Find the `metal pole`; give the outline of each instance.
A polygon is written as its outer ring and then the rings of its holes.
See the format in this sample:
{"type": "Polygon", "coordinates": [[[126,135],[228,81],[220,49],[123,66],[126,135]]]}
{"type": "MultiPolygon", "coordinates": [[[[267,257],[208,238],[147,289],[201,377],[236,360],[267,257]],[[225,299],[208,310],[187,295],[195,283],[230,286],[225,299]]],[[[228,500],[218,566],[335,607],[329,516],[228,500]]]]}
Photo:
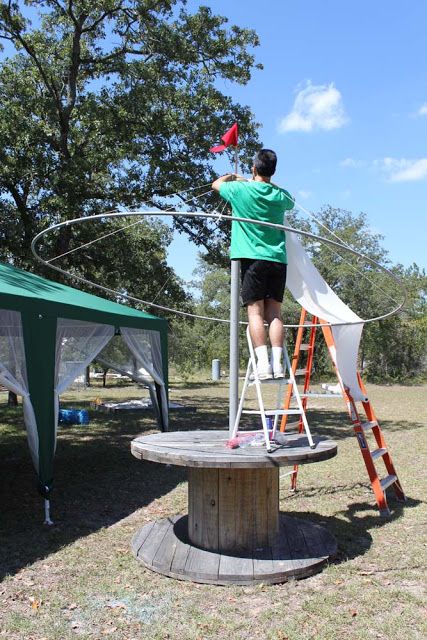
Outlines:
{"type": "MultiPolygon", "coordinates": [[[[229,371],[229,429],[230,439],[233,435],[234,425],[238,409],[239,400],[238,393],[239,353],[239,331],[240,309],[240,260],[231,260],[231,267],[230,306],[230,350],[229,354],[230,358],[229,371]]],[[[235,173],[238,174],[238,146],[236,145],[234,152],[235,173]]]]}
{"type": "Polygon", "coordinates": [[[232,433],[238,408],[238,385],[239,363],[239,339],[240,293],[240,260],[231,260],[231,280],[230,303],[230,346],[229,385],[229,425],[230,435],[232,433]]]}

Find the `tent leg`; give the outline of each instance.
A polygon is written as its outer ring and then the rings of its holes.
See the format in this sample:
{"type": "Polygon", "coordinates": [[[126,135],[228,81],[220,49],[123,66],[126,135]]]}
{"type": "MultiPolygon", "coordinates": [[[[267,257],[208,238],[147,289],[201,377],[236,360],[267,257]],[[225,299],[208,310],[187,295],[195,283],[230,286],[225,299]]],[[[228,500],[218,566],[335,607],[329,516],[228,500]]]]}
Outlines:
{"type": "Polygon", "coordinates": [[[52,525],[54,524],[52,520],[50,518],[50,500],[46,499],[44,501],[44,511],[45,515],[44,524],[47,525],[52,525]]]}

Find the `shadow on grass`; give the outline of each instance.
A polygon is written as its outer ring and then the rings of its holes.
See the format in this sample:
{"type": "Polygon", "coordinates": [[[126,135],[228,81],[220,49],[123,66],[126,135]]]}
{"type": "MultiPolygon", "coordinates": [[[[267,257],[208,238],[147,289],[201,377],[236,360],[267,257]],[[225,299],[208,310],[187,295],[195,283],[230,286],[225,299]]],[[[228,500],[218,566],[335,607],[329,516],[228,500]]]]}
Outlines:
{"type": "MultiPolygon", "coordinates": [[[[43,527],[43,503],[35,488],[35,474],[31,463],[22,420],[22,409],[2,408],[0,420],[0,458],[2,462],[2,473],[0,489],[0,504],[2,515],[0,522],[0,579],[8,574],[13,574],[82,537],[89,535],[122,519],[168,493],[187,478],[185,469],[138,461],[130,453],[130,441],[139,434],[156,431],[154,416],[150,413],[126,415],[90,412],[91,423],[87,426],[64,427],[60,429],[55,464],[55,488],[52,498],[52,516],[56,523],[54,527],[43,527]]],[[[370,528],[381,526],[384,521],[376,515],[363,514],[364,510],[372,510],[372,506],[361,503],[350,506],[347,519],[322,517],[315,513],[308,513],[300,516],[326,526],[337,537],[344,559],[364,553],[371,543],[370,528]]],[[[223,396],[200,398],[196,412],[171,413],[171,430],[228,429],[228,418],[223,396]]],[[[345,413],[339,414],[321,410],[313,412],[312,427],[314,433],[328,436],[336,440],[354,436],[345,413]]],[[[404,508],[416,505],[410,501],[403,505],[397,504],[392,517],[400,517],[404,508]]],[[[81,408],[89,407],[89,400],[77,403],[81,408]]],[[[385,423],[386,428],[404,428],[391,423],[385,423]]],[[[63,403],[63,406],[76,406],[76,403],[63,403]]],[[[412,429],[419,425],[410,424],[412,429]]]]}
{"type": "Polygon", "coordinates": [[[338,545],[338,552],[332,563],[339,564],[363,555],[370,549],[372,542],[371,529],[378,529],[402,518],[406,510],[418,506],[421,501],[409,498],[404,502],[399,501],[390,496],[388,502],[391,512],[391,517],[381,517],[378,512],[371,504],[364,502],[353,503],[345,510],[334,516],[326,516],[313,512],[286,512],[287,514],[302,520],[307,520],[324,527],[336,538],[338,545]]]}
{"type": "Polygon", "coordinates": [[[43,526],[43,501],[36,491],[35,473],[30,458],[20,411],[2,411],[0,430],[0,457],[2,464],[0,491],[0,579],[9,574],[15,574],[22,568],[49,555],[80,538],[113,524],[168,493],[186,479],[186,470],[180,467],[167,467],[137,460],[130,454],[130,441],[141,432],[147,433],[156,430],[153,415],[116,417],[91,415],[91,423],[86,426],[60,427],[55,462],[55,483],[52,498],[52,517],[55,522],[53,527],[43,526]]]}
{"type": "MultiPolygon", "coordinates": [[[[317,435],[326,436],[334,440],[342,440],[355,437],[352,425],[346,412],[340,412],[323,409],[308,409],[307,416],[311,431],[317,435]]],[[[387,420],[379,420],[380,427],[384,432],[385,437],[387,440],[387,432],[391,433],[397,431],[420,429],[425,428],[425,425],[419,422],[401,420],[398,422],[387,420]]]]}

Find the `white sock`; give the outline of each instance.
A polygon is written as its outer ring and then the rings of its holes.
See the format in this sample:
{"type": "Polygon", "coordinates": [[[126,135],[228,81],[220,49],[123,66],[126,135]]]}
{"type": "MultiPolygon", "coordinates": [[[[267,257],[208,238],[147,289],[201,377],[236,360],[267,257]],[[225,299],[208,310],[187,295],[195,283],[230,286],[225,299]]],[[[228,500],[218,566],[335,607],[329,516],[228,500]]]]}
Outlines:
{"type": "Polygon", "coordinates": [[[265,345],[255,348],[255,352],[257,359],[257,366],[261,369],[267,369],[269,364],[267,347],[268,346],[265,345]]]}
{"type": "Polygon", "coordinates": [[[274,345],[271,349],[271,364],[274,372],[282,368],[282,358],[283,348],[281,347],[274,347],[274,345]]]}

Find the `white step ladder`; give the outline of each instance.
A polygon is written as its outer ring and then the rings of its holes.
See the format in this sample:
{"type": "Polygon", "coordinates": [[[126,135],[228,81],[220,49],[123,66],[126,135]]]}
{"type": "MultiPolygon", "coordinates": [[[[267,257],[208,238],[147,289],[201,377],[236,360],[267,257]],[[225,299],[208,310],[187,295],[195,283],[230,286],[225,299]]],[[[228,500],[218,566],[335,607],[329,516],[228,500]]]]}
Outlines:
{"type": "MultiPolygon", "coordinates": [[[[271,452],[271,441],[274,441],[276,434],[279,416],[288,415],[298,415],[302,421],[309,444],[311,448],[316,448],[314,444],[294,375],[290,362],[286,344],[283,345],[284,369],[284,373],[289,372],[289,378],[284,377],[281,379],[260,381],[256,364],[256,357],[249,331],[248,326],[246,332],[250,356],[234,425],[231,437],[236,438],[238,434],[240,421],[242,413],[260,415],[262,424],[262,432],[264,436],[265,444],[268,452],[271,452]],[[261,386],[265,384],[271,384],[273,383],[279,384],[277,399],[277,408],[268,410],[265,409],[262,395],[261,386]],[[296,409],[284,409],[281,405],[283,396],[282,385],[292,385],[293,395],[297,405],[296,409]],[[255,385],[258,404],[258,410],[244,410],[243,408],[246,395],[248,389],[251,385],[255,385]],[[269,431],[266,416],[274,417],[272,432],[269,431]]],[[[253,434],[258,433],[254,430],[253,434]]]]}

